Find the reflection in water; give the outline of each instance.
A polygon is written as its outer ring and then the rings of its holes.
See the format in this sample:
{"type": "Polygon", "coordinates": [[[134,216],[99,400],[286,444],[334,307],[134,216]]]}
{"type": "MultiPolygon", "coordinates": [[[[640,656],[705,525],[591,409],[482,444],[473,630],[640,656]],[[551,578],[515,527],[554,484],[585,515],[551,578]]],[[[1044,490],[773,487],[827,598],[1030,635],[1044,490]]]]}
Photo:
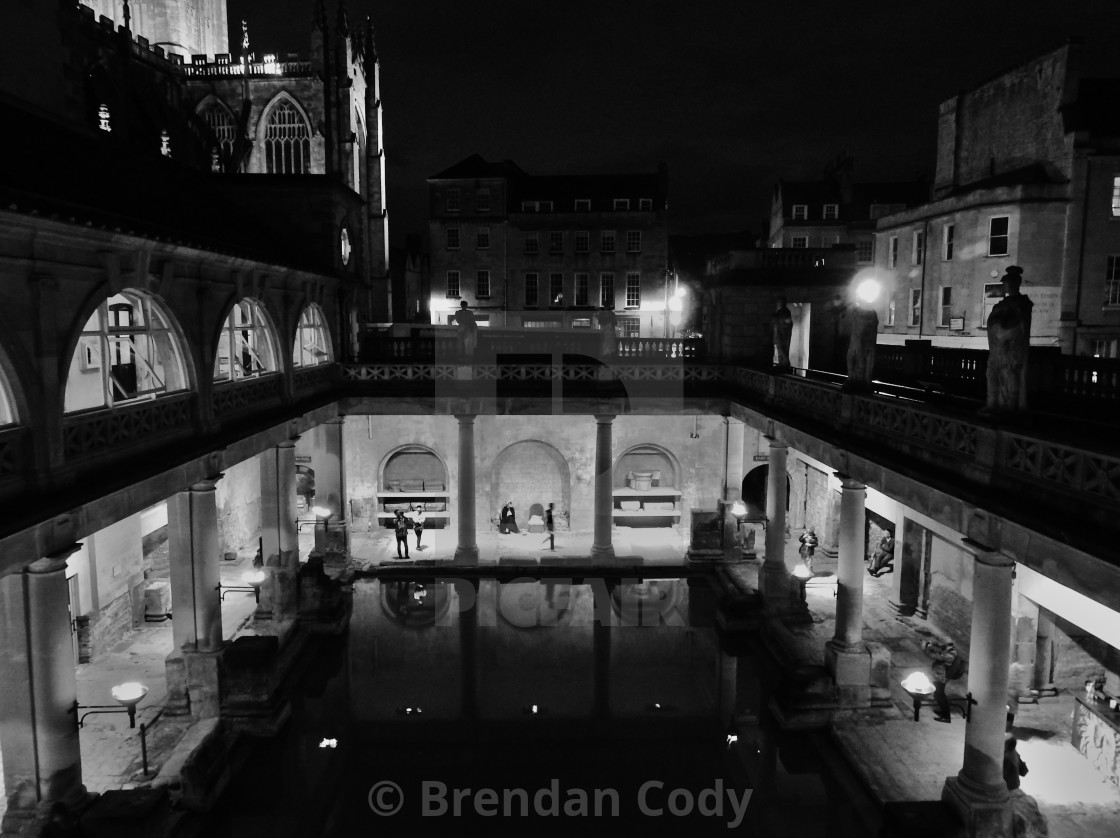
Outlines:
{"type": "Polygon", "coordinates": [[[851,788],[822,779],[817,739],[779,734],[767,718],[772,684],[751,636],[721,637],[714,628],[718,593],[706,579],[527,580],[429,580],[355,581],[349,637],[324,639],[293,693],[291,720],[281,736],[264,742],[214,816],[208,838],[265,834],[272,838],[323,835],[432,833],[506,835],[641,831],[642,835],[738,835],[859,836],[870,834],[846,816],[836,816],[851,788]],[[619,802],[599,820],[578,806],[582,794],[593,804],[597,791],[619,802]],[[734,804],[752,792],[744,823],[730,830],[734,804]],[[371,811],[377,801],[400,802],[400,810],[390,816],[371,811]],[[423,790],[444,787],[445,810],[423,790]],[[508,818],[499,817],[507,795],[516,806],[508,818]],[[454,791],[469,790],[454,817],[454,791]]]}

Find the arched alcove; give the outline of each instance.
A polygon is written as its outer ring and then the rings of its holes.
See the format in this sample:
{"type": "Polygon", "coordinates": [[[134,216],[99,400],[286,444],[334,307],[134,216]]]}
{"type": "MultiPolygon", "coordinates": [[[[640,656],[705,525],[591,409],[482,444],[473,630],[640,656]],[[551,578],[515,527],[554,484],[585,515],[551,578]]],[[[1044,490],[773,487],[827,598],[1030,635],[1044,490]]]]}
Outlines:
{"type": "Polygon", "coordinates": [[[420,444],[405,444],[390,451],[378,466],[378,518],[383,526],[391,527],[396,511],[410,512],[418,505],[423,505],[426,515],[426,527],[440,528],[446,524],[448,517],[449,484],[446,464],[431,448],[420,444]]]}
{"type": "Polygon", "coordinates": [[[127,289],[102,301],[84,325],[71,357],[64,398],[64,412],[71,412],[149,399],[191,388],[180,332],[160,302],[147,292],[127,289]]]}
{"type": "Polygon", "coordinates": [[[555,526],[557,530],[568,530],[571,505],[571,482],[570,469],[564,456],[552,445],[538,440],[522,440],[504,448],[495,459],[492,474],[490,496],[490,517],[498,514],[508,500],[512,500],[518,513],[518,525],[525,529],[529,521],[528,510],[534,504],[540,504],[543,509],[551,502],[555,504],[555,526]]]}
{"type": "Polygon", "coordinates": [[[653,443],[643,443],[632,447],[623,452],[617,459],[614,470],[612,483],[615,488],[627,487],[627,475],[632,472],[653,472],[656,485],[661,488],[680,488],[680,465],[676,458],[668,449],[653,443]]]}
{"type": "MultiPolygon", "coordinates": [[[[741,487],[742,499],[747,508],[747,515],[745,520],[752,521],[766,520],[766,502],[768,478],[768,465],[760,465],[750,470],[744,477],[741,487]]],[[[786,478],[786,510],[789,511],[790,497],[790,479],[787,473],[786,478]]]]}

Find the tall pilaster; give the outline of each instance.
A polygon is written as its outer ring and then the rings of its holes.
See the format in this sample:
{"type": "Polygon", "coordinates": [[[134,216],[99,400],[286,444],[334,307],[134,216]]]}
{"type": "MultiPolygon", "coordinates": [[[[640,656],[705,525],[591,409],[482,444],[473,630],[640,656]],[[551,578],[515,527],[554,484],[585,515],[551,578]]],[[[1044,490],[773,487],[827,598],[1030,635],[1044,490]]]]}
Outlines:
{"type": "Polygon", "coordinates": [[[458,435],[458,499],[457,507],[458,521],[458,542],[454,555],[455,563],[472,565],[478,563],[479,553],[476,541],[475,472],[474,430],[475,415],[456,415],[459,424],[458,435]]]}
{"type": "Polygon", "coordinates": [[[267,576],[262,590],[258,617],[271,617],[280,621],[295,618],[297,607],[295,581],[299,563],[297,523],[295,440],[288,440],[260,454],[261,516],[262,558],[267,576]]]}
{"type": "Polygon", "coordinates": [[[612,540],[613,512],[613,471],[612,426],[614,415],[596,415],[595,481],[594,486],[594,528],[591,555],[593,563],[609,563],[615,556],[612,540]]]}
{"type": "Polygon", "coordinates": [[[1008,802],[1008,790],[1002,774],[1011,635],[1014,560],[965,539],[963,547],[974,555],[972,618],[968,666],[968,689],[974,701],[965,733],[963,766],[958,775],[947,779],[941,799],[961,816],[968,836],[1011,836],[1011,812],[1008,802]]]}
{"type": "Polygon", "coordinates": [[[724,499],[729,502],[741,500],[744,465],[744,422],[733,417],[729,417],[725,420],[727,424],[727,438],[725,476],[724,499]]]}
{"type": "Polygon", "coordinates": [[[785,549],[788,446],[778,440],[768,437],[769,449],[769,459],[767,473],[765,553],[764,564],[759,579],[759,584],[768,607],[772,609],[788,609],[791,582],[785,559],[785,549]]]}
{"type": "Polygon", "coordinates": [[[68,586],[65,573],[67,558],[81,546],[77,545],[31,563],[23,572],[0,578],[0,663],[3,675],[0,679],[0,744],[3,748],[4,781],[10,808],[25,809],[56,802],[75,807],[85,799],[77,723],[73,714],[77,696],[68,586]]]}
{"type": "Polygon", "coordinates": [[[841,482],[840,526],[838,552],[838,580],[835,629],[834,637],[826,643],[825,657],[826,667],[840,689],[842,703],[862,705],[870,702],[870,652],[862,642],[864,565],[866,552],[865,535],[865,506],[866,486],[844,475],[838,474],[841,482]]]}

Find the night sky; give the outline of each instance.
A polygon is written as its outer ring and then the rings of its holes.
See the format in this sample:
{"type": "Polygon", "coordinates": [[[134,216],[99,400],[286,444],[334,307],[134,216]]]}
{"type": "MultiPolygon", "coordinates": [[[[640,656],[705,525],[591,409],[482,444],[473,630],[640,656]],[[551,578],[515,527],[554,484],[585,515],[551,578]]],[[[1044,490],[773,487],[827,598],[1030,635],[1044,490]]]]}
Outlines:
{"type": "MultiPolygon", "coordinates": [[[[531,175],[653,171],[660,160],[669,163],[671,230],[679,233],[759,231],[769,211],[769,190],[776,179],[813,179],[843,149],[855,158],[855,177],[866,182],[932,176],[938,103],[1062,42],[1070,35],[1084,36],[1087,75],[1118,75],[1116,47],[1107,42],[1120,31],[1120,0],[981,0],[920,3],[909,0],[788,0],[780,3],[755,0],[568,0],[560,4],[533,0],[349,0],[346,5],[352,25],[372,16],[381,63],[391,237],[397,245],[406,233],[426,231],[426,178],[475,152],[490,160],[511,159],[531,175]]],[[[228,0],[232,52],[239,48],[241,18],[247,19],[253,53],[307,52],[313,0],[228,0]]],[[[327,1],[333,23],[335,0],[327,1]]]]}

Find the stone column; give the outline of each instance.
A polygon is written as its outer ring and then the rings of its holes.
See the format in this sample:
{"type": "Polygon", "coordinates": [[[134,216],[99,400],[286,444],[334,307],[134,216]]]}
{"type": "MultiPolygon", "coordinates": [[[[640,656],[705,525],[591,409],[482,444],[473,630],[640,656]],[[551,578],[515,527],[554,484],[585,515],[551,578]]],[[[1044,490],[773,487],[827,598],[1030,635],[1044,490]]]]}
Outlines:
{"type": "Polygon", "coordinates": [[[458,441],[458,542],[454,555],[454,561],[459,564],[476,565],[479,559],[479,552],[476,540],[476,533],[474,424],[476,416],[472,415],[456,415],[459,424],[458,441]]]}
{"type": "Polygon", "coordinates": [[[1011,608],[1014,562],[1009,558],[966,539],[963,547],[974,555],[972,618],[968,665],[968,690],[975,702],[966,728],[963,767],[957,776],[946,779],[942,800],[961,816],[968,836],[1011,836],[1011,811],[1008,802],[1008,792],[1002,773],[1011,636],[1011,608]]]}
{"type": "Polygon", "coordinates": [[[741,499],[744,464],[744,422],[733,417],[729,417],[725,420],[727,424],[727,441],[724,498],[728,503],[741,499]]]}
{"type": "Polygon", "coordinates": [[[826,643],[825,658],[826,667],[840,689],[842,703],[864,705],[870,702],[870,654],[862,639],[862,610],[866,544],[865,539],[865,504],[866,486],[841,474],[837,474],[842,483],[838,553],[838,580],[835,633],[833,639],[826,643]]]}
{"type": "Polygon", "coordinates": [[[332,513],[330,521],[337,522],[336,527],[328,527],[325,535],[327,542],[327,551],[348,552],[348,511],[345,494],[344,416],[325,421],[318,429],[322,446],[315,474],[316,491],[314,505],[329,509],[332,513]]]}
{"type": "Polygon", "coordinates": [[[615,557],[612,541],[613,514],[613,471],[612,426],[614,415],[596,415],[595,481],[594,486],[594,531],[591,555],[593,563],[610,563],[615,557]]]}
{"type": "Polygon", "coordinates": [[[196,716],[216,716],[219,708],[218,657],[224,643],[221,618],[220,575],[216,490],[218,476],[192,485],[188,491],[176,494],[167,503],[174,648],[167,660],[168,698],[169,713],[185,713],[189,710],[196,716]]]}
{"type": "Polygon", "coordinates": [[[272,618],[280,621],[294,619],[297,609],[295,580],[299,565],[296,498],[295,440],[289,440],[261,454],[260,462],[262,555],[266,579],[261,591],[261,599],[257,612],[257,618],[272,618]]]}
{"type": "Polygon", "coordinates": [[[786,501],[787,487],[786,483],[788,446],[768,436],[769,458],[767,475],[765,553],[764,565],[758,581],[768,608],[779,610],[787,609],[789,605],[791,582],[785,559],[786,501]]]}
{"type": "Polygon", "coordinates": [[[68,586],[65,574],[67,558],[81,546],[76,545],[32,563],[22,572],[0,578],[0,650],[3,678],[0,682],[0,744],[3,748],[4,781],[10,809],[33,809],[41,804],[62,803],[71,807],[80,805],[87,795],[82,782],[81,756],[75,708],[77,696],[68,586]]]}

